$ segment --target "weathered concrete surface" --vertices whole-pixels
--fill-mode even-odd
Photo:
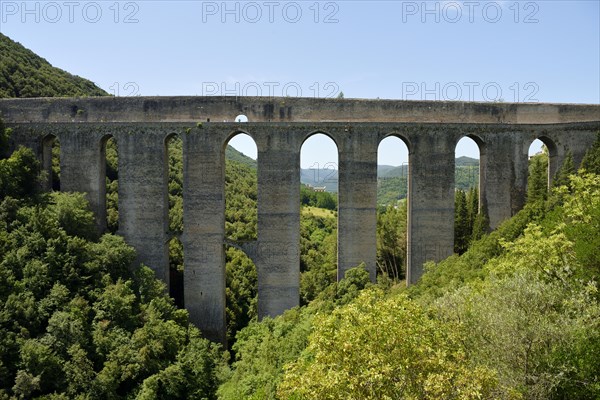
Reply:
[[[488,216],[490,227],[494,230],[503,221],[509,218],[522,208],[525,202],[528,171],[528,151],[531,141],[527,141],[526,148],[523,136],[508,130],[497,134],[479,135],[484,142],[484,156],[481,161],[480,172],[480,209]]]
[[[455,139],[442,129],[436,130],[424,130],[422,134],[411,137],[412,150],[409,157],[409,187],[410,193],[408,207],[409,220],[408,225],[408,237],[409,251],[407,257],[410,268],[407,269],[407,283],[416,283],[423,273],[422,264],[427,261],[438,261],[447,257],[453,253],[454,240],[454,194],[455,190],[454,179]]]
[[[278,315],[299,304],[299,286],[300,272],[299,268],[300,246],[300,137],[294,130],[254,129],[247,132],[256,132],[255,139],[258,150],[258,254],[257,261],[258,287],[258,312],[259,318]]]
[[[599,121],[598,105],[519,103],[494,103],[382,100],[273,97],[196,97],[118,97],[82,98],[2,99],[0,106],[0,113],[4,119],[14,122],[206,122],[233,122],[237,115],[244,114],[253,122],[409,122],[537,124]]]
[[[225,232],[224,155],[224,142],[226,138],[223,129],[207,127],[201,131],[196,130],[192,133],[183,133],[183,164],[184,190],[183,194],[184,214],[183,244],[184,254],[184,303],[192,322],[201,329],[206,336],[213,340],[224,342],[226,329],[225,264],[225,257],[223,244]]]
[[[118,148],[119,182],[119,224],[118,233],[124,237],[137,251],[137,261],[143,263],[153,269],[158,277],[169,285],[167,233],[168,229],[168,194],[167,189],[168,177],[167,173],[168,169],[165,144],[165,136],[162,130],[149,128],[142,128],[122,131],[115,135]]]
[[[349,126],[343,133],[338,135],[339,157],[338,210],[338,280],[344,278],[346,271],[364,262],[372,281],[376,280],[376,239],[377,173],[377,161],[378,137],[374,132],[369,133]]]
[[[96,132],[88,130],[83,127],[83,129],[63,132],[60,149],[61,175],[60,173],[61,190],[66,192],[73,191],[85,192],[96,217],[97,223],[102,232],[106,226],[106,203],[105,166],[104,139]]]
[[[212,340],[225,341],[225,322],[224,149],[229,138],[242,131],[253,137],[258,148],[258,241],[239,245],[258,265],[259,317],[277,315],[299,303],[299,220],[300,148],[305,139],[315,133],[326,133],[337,143],[339,156],[338,278],[348,269],[364,262],[373,279],[376,271],[376,194],[377,148],[382,139],[392,134],[403,139],[409,148],[408,251],[407,280],[414,284],[422,274],[424,261],[439,261],[453,252],[454,196],[454,159],[456,143],[465,135],[474,139],[481,149],[480,186],[481,206],[494,228],[518,211],[525,203],[528,147],[538,137],[549,147],[551,177],[570,150],[577,166],[600,128],[600,106],[590,105],[452,103],[315,99],[209,98],[112,98],[104,99],[22,99],[0,100],[0,115],[13,130],[11,146],[23,145],[33,148],[42,160],[46,135],[55,135],[61,142],[61,189],[86,192],[101,228],[105,218],[104,143],[109,134],[116,138],[119,152],[119,232],[137,249],[138,257],[168,283],[168,223],[166,139],[175,132],[183,138],[184,176],[184,224],[185,304],[194,323]],[[230,120],[244,112],[253,122],[243,124],[216,122],[222,119]],[[213,120],[197,128],[197,121]]]

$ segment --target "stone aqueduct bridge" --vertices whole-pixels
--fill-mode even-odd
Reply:
[[[424,261],[443,259],[453,253],[455,147],[459,139],[467,135],[480,146],[480,205],[489,218],[492,229],[524,205],[528,164],[528,147],[538,137],[549,147],[551,177],[569,150],[578,164],[600,128],[600,105],[479,103],[333,99],[225,97],[140,97],[128,98],[14,99],[0,101],[0,115],[13,130],[13,145],[22,144],[35,149],[47,167],[50,161],[48,138],[59,138],[61,146],[61,190],[86,192],[101,228],[105,223],[105,142],[111,136],[117,140],[119,155],[119,233],[138,250],[138,259],[154,269],[159,277],[168,282],[168,216],[166,140],[175,133],[183,139],[184,211],[184,301],[194,323],[213,339],[223,340],[225,331],[224,180],[224,150],[229,139],[240,131],[254,138],[258,151],[258,241],[238,244],[254,261],[258,270],[259,316],[276,315],[299,304],[300,154],[301,144],[313,133],[324,133],[336,142],[339,154],[338,275],[364,261],[371,275],[375,278],[376,234],[377,151],[380,141],[391,134],[403,139],[409,150],[408,254],[408,282],[416,282],[422,274]],[[248,116],[250,123],[232,122],[239,113]]]

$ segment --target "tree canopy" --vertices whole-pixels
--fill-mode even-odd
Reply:
[[[30,50],[0,33],[0,98],[20,97],[24,98],[31,97],[66,97],[89,96],[108,96],[107,92],[98,87],[91,81],[71,74],[53,66]]]

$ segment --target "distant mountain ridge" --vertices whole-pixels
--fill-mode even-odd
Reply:
[[[326,191],[331,192],[337,192],[338,171],[329,169],[301,169],[301,183],[316,187],[326,187]],[[456,178],[457,188],[463,189],[471,185],[474,180],[478,177],[478,172],[479,160],[472,158],[463,156],[456,159],[455,163],[457,172],[457,180]],[[393,178],[399,178],[404,181],[408,174],[408,165],[395,166],[385,165],[378,165],[378,180]],[[467,179],[469,182],[462,182]]]
[[[97,96],[108,96],[109,94],[89,80],[71,74],[61,69],[52,66],[48,61],[6,36],[0,33],[0,98],[60,97]]]

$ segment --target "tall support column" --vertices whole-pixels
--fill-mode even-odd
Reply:
[[[93,132],[76,130],[66,132],[60,136],[61,152],[60,156],[61,170],[61,191],[68,192],[85,192],[91,209],[94,213],[99,230],[103,231],[106,225],[106,218],[105,203],[102,197],[106,195],[104,182],[105,178],[104,159],[99,136]],[[51,164],[51,152],[48,159]]]
[[[298,135],[294,136],[291,131],[279,132],[269,130],[257,133],[258,161],[258,312],[259,318],[278,315],[289,309],[299,305],[299,281],[300,277],[299,264],[300,240],[300,176]]]
[[[439,261],[453,254],[454,242],[454,200],[455,196],[454,179],[454,159],[455,155],[454,138],[450,135],[446,135],[441,131],[419,133],[411,137],[412,147],[409,168],[409,182],[407,272],[407,284],[415,284],[423,274],[423,264],[427,261]]]
[[[480,184],[481,211],[487,215],[491,229],[495,229],[505,220],[511,217],[524,206],[526,197],[526,188],[528,172],[528,147],[524,142],[523,134],[502,132],[497,134],[486,136],[485,159],[482,158],[482,173]]]
[[[223,133],[214,127],[206,126],[200,131],[183,135],[184,213],[183,245],[184,251],[184,302],[193,323],[202,331],[204,336],[214,341],[226,343],[225,257],[223,243],[225,231],[225,199],[224,190],[225,180],[223,144],[224,140]]]
[[[376,235],[377,217],[376,213],[377,195],[377,136],[352,132],[339,143],[338,225],[338,281],[344,277],[346,271],[364,262],[372,281],[376,281]]]
[[[167,240],[168,214],[166,154],[164,140],[165,134],[160,131],[137,130],[132,132],[119,132],[116,136],[119,153],[118,161],[119,169],[119,232],[137,251],[137,262],[143,263],[155,271],[157,277],[169,285],[169,269]]]

